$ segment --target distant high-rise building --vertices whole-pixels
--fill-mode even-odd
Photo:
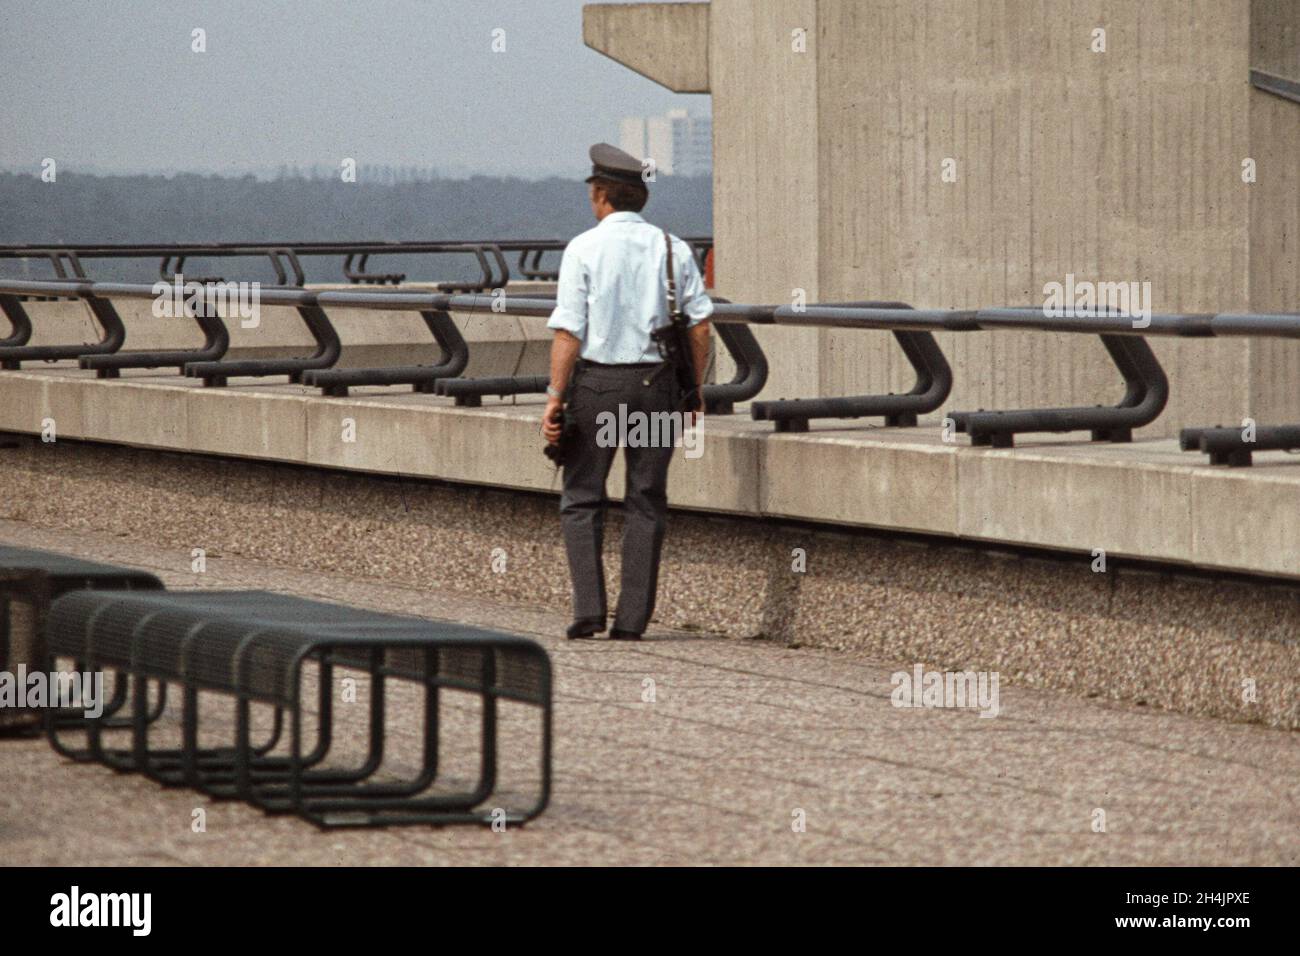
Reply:
[[[712,127],[710,118],[692,116],[684,109],[674,109],[661,116],[643,118],[630,116],[622,121],[620,131],[620,148],[633,155],[654,161],[656,174],[686,176],[710,175],[712,166]]]
[[[620,128],[620,149],[636,157],[643,158],[647,155],[646,142],[646,119],[641,117],[627,117],[622,120]]]

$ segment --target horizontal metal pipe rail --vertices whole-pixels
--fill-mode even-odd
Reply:
[[[1249,73],[1250,82],[1256,88],[1296,103],[1300,103],[1300,81],[1252,68]]]
[[[1300,313],[1152,314],[1148,323],[1138,326],[1129,318],[1104,313],[1059,317],[1045,316],[1042,310],[1025,308],[993,308],[978,310],[930,310],[906,308],[870,308],[818,305],[803,307],[737,304],[716,302],[712,322],[748,325],[960,332],[1010,330],[1173,337],[1255,337],[1300,338]],[[380,310],[434,310],[547,316],[554,309],[554,299],[541,296],[442,293],[413,290],[320,290],[274,286],[261,288],[260,304],[275,306],[317,305]],[[86,295],[104,298],[156,299],[157,295],[149,284],[43,279],[0,279],[0,295],[63,297]]]
[[[434,390],[436,394],[447,397],[453,397],[455,406],[480,407],[484,395],[496,395],[502,397],[511,395],[544,393],[549,383],[549,376],[535,375],[537,376],[513,376],[466,379],[442,379],[435,386]]]
[[[459,238],[438,240],[343,240],[271,242],[244,241],[184,243],[0,243],[0,256],[16,253],[48,250],[80,252],[98,257],[144,257],[151,258],[183,250],[195,250],[195,256],[204,251],[237,248],[289,248],[294,250],[327,253],[404,251],[412,247],[431,245],[471,245],[496,244],[508,253],[539,248],[545,251],[562,251],[567,241],[557,238],[506,239],[494,238]],[[691,236],[682,239],[695,249],[712,249],[712,236]]]
[[[16,245],[0,246],[0,258],[50,260],[57,278],[87,277],[82,259],[117,259],[160,258],[159,278],[170,283],[182,272],[187,258],[268,258],[279,286],[302,287],[307,281],[300,259],[310,256],[344,256],[344,274],[354,285],[382,281],[401,282],[405,274],[370,275],[352,270],[351,264],[358,255],[364,260],[377,253],[424,254],[463,254],[475,256],[480,269],[480,280],[447,284],[443,291],[480,290],[503,287],[509,280],[509,270],[502,253],[520,249],[522,254],[551,248],[556,241],[530,241],[496,242],[323,243],[279,244],[239,243],[86,246]],[[190,276],[191,280],[203,283],[224,280],[217,276]],[[495,268],[488,261],[489,254],[495,262]]]
[[[277,284],[281,286],[302,286],[306,284],[305,274],[295,250],[277,247],[255,247],[232,247],[217,253],[206,253],[210,256],[233,257],[267,257],[276,276]],[[161,281],[172,283],[182,276],[186,259],[192,257],[195,253],[183,248],[163,257],[158,272]],[[203,283],[223,281],[221,277],[192,277],[192,281]]]
[[[702,392],[707,412],[714,414],[733,414],[735,403],[749,400],[760,392],[768,376],[768,364],[761,347],[749,329],[738,324],[717,327],[719,337],[737,367],[730,382],[705,385]],[[529,375],[465,379],[442,378],[432,390],[437,394],[454,398],[458,406],[480,407],[482,396],[497,395],[543,394],[549,384],[549,376]],[[547,297],[546,301],[554,308],[554,298]],[[714,303],[729,301],[718,297]]]
[[[465,312],[502,312],[548,316],[554,308],[554,300],[416,291],[324,290],[264,286],[260,291],[259,304],[296,308],[317,345],[317,351],[304,357],[223,361],[219,355],[207,359],[206,351],[225,353],[228,333],[217,343],[221,347],[205,350],[205,357],[182,365],[183,375],[201,378],[205,386],[224,387],[231,377],[288,375],[291,381],[321,388],[329,396],[346,395],[348,386],[410,384],[418,391],[430,391],[438,381],[460,374],[468,362],[468,346],[447,314],[452,308]],[[90,283],[69,280],[0,280],[0,308],[6,311],[15,327],[8,339],[0,340],[0,367],[16,370],[23,360],[52,360],[115,353],[124,342],[125,332],[110,299],[157,299],[152,286],[132,283]],[[368,369],[332,369],[341,355],[341,344],[325,309],[334,307],[419,311],[443,353],[436,366],[401,366]],[[30,321],[17,300],[17,295],[85,298],[97,316],[104,315],[105,340],[96,345],[37,346],[3,344],[30,337]],[[80,362],[86,368],[95,367],[103,378],[112,375],[122,367],[161,367],[175,363],[176,353],[124,352],[112,368],[89,365],[89,358]],[[203,309],[205,321],[211,310]]]
[[[508,239],[500,240],[420,240],[263,243],[254,242],[145,244],[0,244],[0,259],[49,259],[57,278],[87,278],[81,259],[117,259],[160,258],[159,276],[170,283],[189,258],[267,257],[279,286],[303,286],[306,280],[300,259],[311,256],[344,256],[343,274],[352,284],[398,284],[406,279],[406,273],[367,273],[368,258],[379,255],[474,254],[482,274],[479,282],[443,283],[439,291],[479,291],[503,287],[511,278],[504,254],[517,252],[520,275],[532,281],[556,281],[558,271],[541,269],[542,255],[562,252],[567,242],[559,239]],[[692,237],[685,239],[695,253],[701,268],[713,244],[711,237]],[[199,281],[220,281],[220,277],[191,277]],[[495,269],[486,257],[491,256]]]
[[[1190,338],[1241,337],[1300,338],[1300,313],[1265,314],[1249,313],[1202,313],[1154,314],[1139,323],[1132,318],[1111,313],[1083,312],[1059,316],[1046,315],[1042,308],[993,308],[977,310],[917,310],[848,308],[820,305],[804,307],[718,307],[714,322],[736,321],[767,325],[956,332],[1010,330],[1081,333],[1132,339],[1120,358],[1114,345],[1106,345],[1125,376],[1128,389],[1120,405],[1110,409],[1056,409],[1003,413],[988,412],[956,413],[970,422],[973,416],[994,416],[974,418],[980,443],[1008,445],[1017,431],[1092,431],[1097,440],[1124,440],[1124,431],[1153,421],[1167,402],[1168,383],[1145,342],[1133,347],[1147,336]],[[1286,427],[1264,433],[1275,443],[1289,441],[1291,432]],[[1228,463],[1227,453],[1221,451],[1212,463]],[[1248,464],[1250,459],[1238,454],[1235,461]],[[1239,449],[1246,444],[1238,432]]]
[[[1253,463],[1253,452],[1271,450],[1300,451],[1300,425],[1284,426],[1264,426],[1251,429],[1245,427],[1202,427],[1182,429],[1180,433],[1180,448],[1185,451],[1198,451],[1208,455],[1211,464],[1233,467],[1250,467]]]
[[[823,305],[802,307],[747,305],[718,302],[712,315],[715,324],[866,329],[923,332],[962,332],[1008,330],[1081,333],[1101,336],[1128,386],[1120,404],[1108,409],[1062,409],[961,413],[971,434],[1002,442],[1019,432],[1091,430],[1101,440],[1123,440],[1123,432],[1155,419],[1167,400],[1168,384],[1143,339],[1149,336],[1190,338],[1245,337],[1300,338],[1300,313],[1157,314],[1140,323],[1127,316],[1097,312],[1054,316],[1035,308],[997,308],[974,310],[934,310]],[[261,304],[299,308],[311,329],[315,318],[318,352],[304,359],[230,363],[199,363],[200,373],[214,376],[288,374],[298,381],[307,369],[329,367],[337,358],[336,347],[319,330],[333,331],[322,311],[333,306],[388,310],[480,312],[545,316],[553,310],[552,298],[408,291],[314,290],[271,287],[261,290]],[[151,285],[63,280],[0,280],[0,305],[15,296],[69,296],[87,299],[99,315],[117,315],[106,300],[113,298],[155,298]],[[22,357],[73,357],[94,352],[113,353],[122,343],[107,327],[105,340],[93,346],[44,346],[45,354]],[[29,346],[0,345],[0,360],[8,364]],[[1289,430],[1267,432],[1270,441],[1290,441]],[[9,340],[22,337],[18,321]]]

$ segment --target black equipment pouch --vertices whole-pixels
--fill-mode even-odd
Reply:
[[[689,318],[681,311],[677,296],[671,237],[667,231],[663,230],[667,253],[666,268],[669,323],[652,331],[651,336],[665,362],[665,367],[656,371],[656,375],[669,370],[674,375],[683,404],[682,411],[702,411],[702,396],[697,384],[689,333]]]
[[[576,437],[577,423],[569,413],[566,407],[561,407],[561,435],[559,440],[556,444],[547,443],[542,452],[557,468],[563,467]]]

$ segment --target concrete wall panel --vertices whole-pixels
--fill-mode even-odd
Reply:
[[[943,0],[821,0],[818,6],[820,275],[823,298],[900,298],[920,307],[971,307],[992,304],[1042,304],[1044,284],[1073,275],[1097,281],[1150,281],[1153,308],[1166,311],[1244,308],[1248,302],[1248,195],[1237,173],[1250,141],[1245,79],[1249,22],[1246,3],[1161,0],[1145,4]],[[947,337],[945,347],[957,375],[952,408],[1090,404],[1105,400],[1117,378],[1098,343],[1078,337],[1007,333]],[[1247,399],[1248,345],[1167,342],[1156,346],[1174,385],[1169,410],[1148,434],[1173,434],[1179,425],[1239,414]],[[850,392],[904,387],[906,366],[893,350],[854,332],[829,332],[820,358],[825,391]],[[1106,53],[1091,52],[1092,30],[1106,29]],[[956,182],[944,182],[944,160],[955,161]]]
[[[1255,160],[1257,181],[1250,185],[1250,300],[1255,311],[1300,311],[1300,105],[1254,89],[1249,94],[1251,137],[1250,158]],[[1300,422],[1300,342],[1258,340],[1252,343],[1252,389],[1249,399],[1250,413],[1261,423]],[[1253,0],[1250,66],[1300,82],[1300,4],[1292,0]]]
[[[713,94],[715,275],[717,288],[736,301],[789,303],[797,288],[812,302],[820,295],[818,279],[817,98],[817,3],[810,0],[714,0],[710,18],[710,88]],[[819,385],[819,331],[813,330],[760,329],[755,332],[771,358],[772,371],[764,397],[815,395]],[[805,52],[795,52],[795,29],[806,32]],[[732,364],[724,359],[718,366],[719,376],[730,376]]]

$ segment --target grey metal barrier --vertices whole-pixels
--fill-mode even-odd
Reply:
[[[724,327],[755,325],[892,331],[917,372],[917,385],[903,396],[869,396],[754,403],[750,415],[786,431],[805,427],[810,419],[881,415],[894,427],[914,425],[915,416],[939,407],[951,386],[951,370],[932,338],[897,334],[1008,330],[1076,333],[1099,336],[1125,382],[1125,392],[1115,406],[950,412],[948,418],[975,443],[1009,448],[1018,433],[1087,431],[1097,441],[1130,442],[1133,430],[1156,420],[1168,401],[1169,384],[1145,338],[1152,336],[1189,338],[1260,337],[1300,338],[1300,314],[1157,314],[1139,322],[1125,315],[1095,311],[1051,316],[1040,308],[994,308],[974,310],[923,310],[899,303],[791,306],[745,305],[719,301],[712,318],[733,355],[754,360],[746,367],[740,360],[738,380],[714,388],[715,407],[727,408],[756,394],[766,376],[766,361],[752,336],[742,340]],[[297,307],[318,345],[314,354],[288,359],[186,361],[183,372],[218,387],[234,376],[288,375],[293,382],[309,382],[339,395],[351,384],[411,384],[426,392],[451,378],[463,344],[450,321],[436,329],[428,316],[451,311],[546,316],[553,310],[555,300],[541,297],[386,290],[316,290],[274,287],[261,290],[262,304]],[[156,298],[152,286],[66,280],[0,280],[0,309],[9,315],[15,331],[0,343],[0,368],[18,368],[23,360],[79,357],[88,369],[95,356],[117,353],[126,335],[111,302],[114,298]],[[338,361],[340,346],[325,310],[332,307],[416,311],[424,314],[444,353],[439,365],[392,370],[339,370],[337,375],[323,375]],[[84,298],[104,327],[104,338],[96,344],[34,347],[17,342],[31,327],[17,300],[21,296]],[[1294,427],[1257,431],[1254,444],[1218,429],[1187,429],[1183,445],[1210,453],[1212,463],[1248,466],[1250,449],[1300,447]],[[490,382],[482,394],[491,394],[505,384],[507,394],[531,390],[537,384]],[[143,367],[165,366],[156,353],[135,353],[131,364]],[[460,396],[472,397],[474,386],[466,386]],[[100,367],[96,374],[109,375],[115,370]]]

